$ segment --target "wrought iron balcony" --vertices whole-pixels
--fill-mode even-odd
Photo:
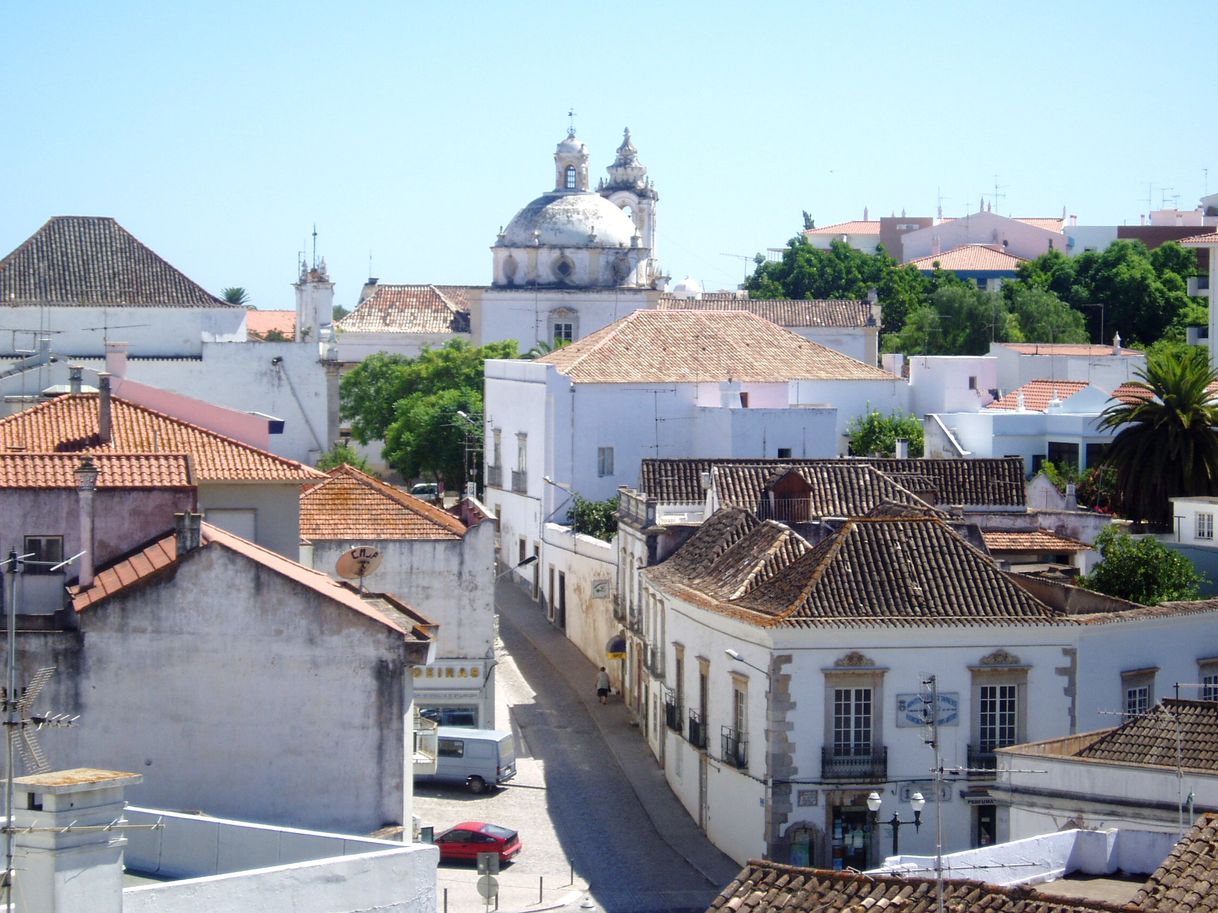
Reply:
[[[822,747],[822,778],[857,782],[878,781],[887,780],[887,747],[871,747],[862,751],[853,750],[849,753],[838,753],[831,747]]]
[[[748,764],[747,755],[747,733],[724,726],[721,731],[722,757],[723,763],[739,769],[747,769]]]
[[[681,707],[677,704],[673,702],[665,702],[665,719],[667,727],[678,734],[682,734],[682,722]]]
[[[705,750],[707,746],[707,738],[703,722],[698,712],[691,709],[689,712],[689,724],[688,741],[697,748]]]

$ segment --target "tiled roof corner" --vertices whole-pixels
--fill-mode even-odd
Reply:
[[[412,496],[349,465],[343,465],[330,471],[326,479],[304,490],[301,495],[301,534],[313,541],[361,539],[384,540],[404,539],[419,540],[460,540],[467,530],[460,519],[434,505]]]
[[[470,314],[469,294],[472,287],[462,286],[410,285],[376,285],[372,293],[349,314],[336,323],[339,332],[356,333],[389,332],[427,334],[466,333],[470,331]]]
[[[1045,412],[1051,402],[1055,399],[1063,401],[1090,386],[1087,381],[1032,380],[1005,395],[1001,398],[987,405],[985,409],[997,411],[1018,411],[1020,395],[1022,393],[1024,410],[1032,412]]]
[[[1103,735],[1076,753],[1081,758],[1148,765],[1218,772],[1218,701],[1207,701],[1180,699],[1166,699],[1160,704]]]
[[[1218,913],[1218,892],[1214,889],[1218,880],[1218,813],[1209,812],[1200,816],[1133,898],[1132,906],[1146,913],[1176,913],[1181,910],[1190,913]]]

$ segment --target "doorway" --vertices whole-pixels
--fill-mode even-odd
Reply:
[[[974,808],[975,821],[973,847],[982,847],[994,844],[997,839],[997,805],[979,805]]]
[[[861,871],[869,868],[869,859],[870,829],[868,825],[869,812],[865,806],[859,807],[838,806],[833,811],[831,837],[831,847],[832,869],[837,870],[851,868]]]
[[[565,572],[561,571],[557,571],[558,585],[558,590],[556,604],[554,608],[554,621],[557,627],[561,630],[565,630],[566,599]]]

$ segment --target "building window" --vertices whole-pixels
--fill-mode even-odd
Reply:
[[[30,574],[46,574],[51,573],[51,567],[63,561],[63,536],[55,536],[41,535],[24,537],[24,543],[23,554],[27,556],[23,561],[24,572]]]
[[[1108,448],[1108,443],[1097,442],[1085,444],[1085,452],[1086,466],[1089,468],[1097,466],[1102,462]]]
[[[981,685],[979,695],[979,748],[982,753],[992,752],[996,749],[1017,743],[1018,700],[1018,686],[1014,684]]]
[[[502,464],[501,440],[502,434],[501,429],[493,429],[493,454],[492,465],[501,466]]]
[[[1122,672],[1123,709],[1127,716],[1136,716],[1146,713],[1154,703],[1154,679],[1158,668],[1147,668]]]
[[[1049,441],[1047,447],[1047,459],[1060,469],[1068,465],[1077,469],[1079,465],[1079,445],[1075,443]]]
[[[777,448],[777,459],[790,459],[792,455],[792,451],[791,448]]]
[[[684,685],[684,646],[674,644],[674,669],[675,701],[678,715],[682,713],[685,704]]]
[[[567,190],[577,190],[577,169],[572,165],[568,165],[565,171],[565,185]]]
[[[517,433],[517,470],[522,473],[527,473],[527,433]]]
[[[968,390],[977,390],[977,376],[968,376]]]
[[[614,475],[614,447],[598,447],[597,456],[597,469],[599,477],[605,477]]]
[[[517,564],[522,564],[525,560],[527,556],[527,540],[525,536],[519,536],[518,541],[518,559]]]
[[[555,344],[570,343],[574,337],[574,327],[573,323],[567,322],[557,322],[553,324],[553,330],[552,337]]]
[[[1218,658],[1201,660],[1198,662],[1199,670],[1199,699],[1206,701],[1218,701]]]
[[[1196,539],[1213,540],[1213,513],[1196,513],[1196,534]]]
[[[835,688],[833,694],[833,751],[836,756],[869,756],[872,749],[872,688]]]
[[[565,280],[570,278],[574,270],[574,264],[568,259],[562,257],[555,265],[554,269],[559,278]]]

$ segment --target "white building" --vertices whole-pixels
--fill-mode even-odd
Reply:
[[[470,296],[477,291],[465,286],[382,284],[376,279],[369,279],[354,310],[335,324],[339,360],[346,366],[357,364],[372,354],[381,352],[409,357],[416,357],[426,348],[438,348],[454,338],[472,342],[470,327]]]
[[[940,221],[936,224],[904,233],[901,237],[902,247],[901,262],[909,262],[971,244],[993,245],[1009,255],[1027,260],[1033,259],[1052,250],[1066,251],[1066,238],[1062,231],[1062,219],[1009,218],[985,210],[958,218]]]
[[[1122,347],[1118,332],[1111,346],[1097,345],[1029,343],[991,343],[990,354],[998,359],[997,380],[1000,393],[1004,394],[1034,380],[1087,382],[1112,392],[1122,384],[1137,379],[1138,373],[1145,370],[1146,358],[1144,352]]]
[[[714,843],[734,858],[810,859],[818,866],[867,868],[881,855],[881,835],[867,827],[867,795],[877,790],[891,809],[903,809],[915,790],[941,807],[947,851],[993,840],[1006,831],[1006,810],[989,796],[997,747],[1095,728],[1109,710],[1196,675],[1198,661],[1218,654],[1217,605],[1141,608],[1099,600],[1099,614],[1073,615],[1040,602],[940,521],[928,516],[849,520],[835,536],[813,547],[787,527],[732,509],[713,515],[667,562],[643,571],[643,625],[654,648],[647,663],[664,708],[647,716],[647,730],[671,786]],[[963,770],[959,781],[938,790],[927,773],[935,767],[923,711],[931,706],[931,676],[938,699],[940,763]],[[933,828],[907,836],[913,852],[933,849]]]
[[[302,563],[334,576],[339,558],[357,546],[376,548],[380,563],[360,582],[372,590],[391,592],[438,625],[435,663],[413,669],[416,705],[419,712],[487,729],[495,728],[494,648],[495,622],[493,597],[495,521],[476,500],[466,499],[457,507],[461,517],[414,497],[346,465],[330,471],[327,479],[304,490],[300,497],[302,548]]]

